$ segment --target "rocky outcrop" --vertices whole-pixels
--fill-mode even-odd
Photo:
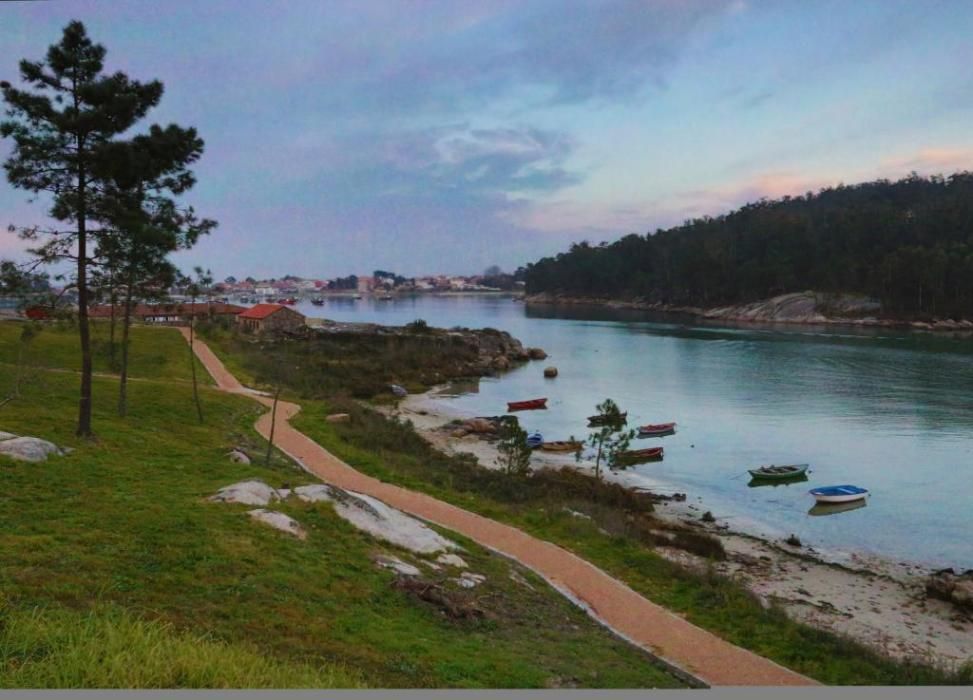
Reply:
[[[552,293],[540,293],[526,297],[527,304],[580,305],[686,314],[702,318],[731,322],[781,323],[894,327],[905,327],[923,331],[946,331],[968,335],[973,333],[973,320],[938,319],[924,320],[899,319],[882,317],[881,303],[862,295],[846,294],[833,294],[809,291],[786,294],[755,302],[715,308],[661,303],[641,298],[621,299],[569,296]]]
[[[249,480],[230,485],[219,490],[215,495],[211,496],[209,500],[216,502],[231,503],[237,503],[249,505],[265,506],[274,501],[280,500],[280,495],[278,491],[260,480]]]
[[[302,540],[306,539],[306,532],[298,522],[285,514],[279,512],[266,510],[261,508],[248,511],[248,515],[253,519],[286,533],[296,537]]]
[[[35,437],[19,436],[9,433],[0,433],[0,454],[16,460],[31,462],[42,462],[52,455],[65,455],[67,451],[48,441]]]
[[[229,457],[230,461],[235,463],[248,465],[251,464],[251,460],[247,454],[241,450],[237,448],[232,450],[227,456]]]
[[[961,574],[956,574],[952,568],[934,572],[926,581],[925,589],[928,597],[942,600],[952,603],[963,610],[973,611],[973,570],[968,570]]]

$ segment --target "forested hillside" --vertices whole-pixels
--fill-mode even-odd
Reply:
[[[527,265],[527,293],[546,292],[577,296],[625,299],[640,298],[653,302],[706,307],[759,300],[783,293],[806,290],[866,294],[881,301],[885,314],[919,316],[973,316],[973,173],[963,172],[947,177],[910,177],[894,182],[885,180],[826,189],[803,196],[754,202],[724,216],[694,219],[676,227],[643,236],[632,234],[608,245],[574,244],[568,252]]]

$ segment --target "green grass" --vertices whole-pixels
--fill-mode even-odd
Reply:
[[[125,611],[111,608],[104,611],[77,612],[64,609],[18,611],[0,616],[0,687],[9,688],[337,688],[360,687],[360,680],[339,667],[279,662],[244,644],[229,644],[201,636],[178,632],[166,623],[140,620]]]
[[[497,520],[507,522],[576,553],[609,572],[649,598],[730,641],[826,683],[840,685],[863,684],[881,685],[904,684],[934,685],[973,682],[970,667],[953,673],[918,664],[895,662],[849,640],[790,620],[780,609],[766,609],[740,585],[719,576],[694,574],[654,553],[639,524],[640,515],[633,506],[600,489],[585,490],[574,484],[580,477],[570,477],[566,486],[550,488],[553,474],[543,475],[540,488],[533,477],[520,484],[497,485],[498,473],[474,465],[467,459],[445,456],[428,446],[408,425],[398,424],[350,401],[333,404],[303,400],[303,410],[293,421],[293,425],[359,470],[386,481],[426,493]],[[336,410],[352,413],[351,423],[328,424],[323,417]],[[574,517],[566,508],[591,514],[592,520]]]
[[[173,328],[132,325],[130,339],[129,376],[133,378],[191,381],[190,357],[187,344]],[[34,368],[80,371],[80,342],[76,323],[67,321],[28,324],[37,332],[25,355],[27,364]],[[121,350],[121,327],[116,328],[116,364],[111,363],[109,325],[107,321],[97,320],[90,323],[93,358],[93,371],[97,373],[117,374]],[[28,322],[4,321],[0,323],[0,363],[13,364],[17,362],[21,331]],[[212,380],[197,359],[197,376],[200,384],[212,384]],[[0,382],[0,392],[5,388]]]
[[[19,398],[0,408],[0,430],[38,436],[75,448],[69,455],[33,465],[0,457],[0,589],[7,605],[1,614],[6,631],[0,686],[133,684],[111,657],[79,676],[98,635],[128,635],[135,655],[139,636],[157,639],[177,659],[204,637],[199,666],[183,666],[178,677],[164,674],[164,664],[147,665],[138,683],[200,685],[268,684],[297,687],[328,678],[338,685],[362,683],[371,687],[538,687],[566,685],[597,687],[667,687],[681,684],[651,663],[645,654],[614,637],[529,572],[458,537],[471,570],[487,575],[487,582],[468,593],[443,580],[451,595],[466,596],[485,613],[481,619],[449,619],[437,607],[393,587],[394,575],[370,560],[378,553],[412,556],[367,536],[337,516],[328,504],[285,503],[279,508],[301,522],[310,534],[303,542],[249,520],[244,506],[208,503],[206,497],[228,483],[258,477],[277,487],[313,481],[277,454],[270,467],[232,464],[225,454],[235,444],[259,454],[264,443],[251,428],[262,409],[254,401],[205,388],[201,391],[206,425],[196,423],[189,384],[167,381],[133,381],[127,420],[114,415],[114,379],[95,377],[94,441],[73,437],[78,378],[71,373],[41,371]],[[267,662],[250,677],[228,668],[222,678],[206,670],[205,660],[223,653],[247,663],[254,654]],[[186,346],[172,329],[145,329],[167,351],[164,366],[181,358]],[[0,357],[8,357],[13,333],[0,323]],[[88,631],[85,639],[64,636],[79,624]],[[512,572],[524,577],[534,590],[510,578]],[[27,656],[38,661],[31,671],[22,662]]]

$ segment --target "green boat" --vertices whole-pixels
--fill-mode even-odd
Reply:
[[[757,469],[748,470],[749,474],[755,479],[766,480],[777,480],[792,479],[804,475],[808,468],[809,464],[799,464],[797,465],[773,465],[761,467]]]
[[[773,488],[808,482],[809,480],[807,474],[802,474],[792,477],[766,479],[768,478],[751,478],[747,485],[751,488],[758,488],[762,487]]]

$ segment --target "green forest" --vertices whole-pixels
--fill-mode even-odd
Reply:
[[[786,293],[808,290],[830,293],[865,294],[881,302],[885,316],[973,318],[973,173],[963,172],[947,176],[921,177],[915,174],[894,182],[886,180],[823,189],[806,195],[751,203],[723,216],[695,218],[675,227],[644,235],[630,234],[610,244],[576,243],[567,252],[542,259],[526,267],[527,294],[548,293],[585,297],[644,300],[653,303],[707,307],[755,301]]]

